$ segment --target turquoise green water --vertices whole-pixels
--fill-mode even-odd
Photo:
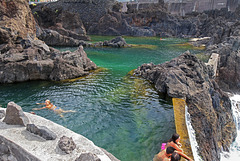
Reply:
[[[13,101],[22,107],[24,111],[29,111],[33,108],[40,107],[35,102],[42,102],[49,98],[54,104],[67,110],[75,110],[77,113],[66,113],[63,118],[52,112],[47,110],[36,111],[36,114],[51,120],[85,136],[99,146],[110,152],[122,161],[150,161],[153,157],[160,149],[161,143],[167,140],[175,130],[173,110],[171,100],[161,96],[149,82],[129,76],[126,76],[128,72],[144,63],[162,63],[171,59],[184,52],[186,48],[173,45],[186,42],[186,40],[176,39],[169,39],[161,40],[158,38],[145,38],[125,37],[128,44],[138,44],[131,48],[114,49],[112,48],[91,48],[85,49],[90,59],[103,69],[84,78],[75,81],[63,82],[57,82],[37,81],[4,85],[0,85],[0,103],[4,108],[9,101]],[[106,37],[92,36],[93,41],[97,41],[105,39],[111,39],[111,37]],[[77,48],[59,48],[62,50],[74,50]]]

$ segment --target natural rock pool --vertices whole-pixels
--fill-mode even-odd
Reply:
[[[89,58],[101,68],[87,76],[80,79],[59,82],[37,81],[0,85],[0,106],[5,107],[9,101],[13,101],[22,107],[24,111],[31,111],[32,108],[43,107],[35,103],[50,99],[55,105],[67,110],[75,110],[77,113],[66,113],[63,118],[51,111],[47,110],[35,111],[36,114],[46,118],[64,126],[84,136],[93,141],[96,145],[105,149],[110,152],[122,161],[150,161],[156,153],[158,153],[161,147],[161,143],[169,139],[171,134],[175,132],[174,116],[171,99],[165,97],[158,93],[152,85],[147,81],[127,75],[129,71],[133,70],[142,64],[152,62],[156,64],[162,63],[180,55],[187,50],[191,50],[192,53],[197,53],[202,51],[190,49],[190,46],[178,45],[188,41],[184,39],[162,39],[155,37],[149,38],[145,37],[141,38],[137,37],[124,37],[128,44],[135,44],[130,48],[86,48],[85,50]],[[106,39],[109,40],[114,37],[91,36],[94,41],[98,41]],[[58,48],[61,50],[74,50],[77,48]]]

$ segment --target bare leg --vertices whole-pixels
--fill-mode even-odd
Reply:
[[[71,110],[64,111],[64,110],[61,112],[65,113],[72,112],[73,113],[77,111]]]
[[[55,112],[59,114],[62,113],[75,112],[77,111],[69,110],[66,111],[62,109],[58,109],[53,111],[55,111]]]

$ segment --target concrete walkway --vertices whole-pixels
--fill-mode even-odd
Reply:
[[[29,153],[39,159],[43,161],[73,161],[80,156],[81,153],[89,152],[95,154],[103,161],[115,161],[119,160],[115,158],[110,154],[103,149],[97,147],[94,143],[83,136],[76,133],[66,128],[51,121],[46,119],[39,116],[24,112],[25,115],[29,118],[30,122],[38,126],[45,126],[52,131],[57,135],[57,140],[46,140],[37,135],[33,134],[26,130],[26,127],[14,125],[8,125],[0,120],[0,136],[5,138],[21,147]],[[75,150],[70,154],[66,154],[60,150],[58,146],[58,142],[60,138],[64,135],[68,137],[72,137],[73,140],[77,146]],[[0,108],[0,110],[5,110],[4,108]]]

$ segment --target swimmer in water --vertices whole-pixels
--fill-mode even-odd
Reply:
[[[36,103],[40,105],[41,104],[45,104],[45,106],[41,108],[34,108],[31,110],[35,110],[48,109],[52,110],[58,114],[62,117],[63,117],[62,113],[75,112],[77,111],[69,110],[66,111],[62,109],[61,108],[54,105],[49,101],[51,100],[46,100],[45,103]]]

